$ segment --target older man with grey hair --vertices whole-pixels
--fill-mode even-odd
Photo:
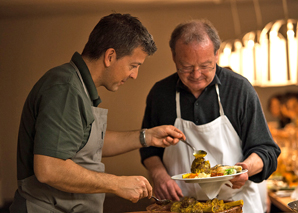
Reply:
[[[231,178],[232,187],[223,185],[217,196],[220,199],[244,200],[243,212],[248,213],[253,212],[257,213],[264,212],[257,184],[268,178],[277,168],[277,158],[280,153],[280,149],[273,140],[269,131],[267,125],[258,96],[251,84],[242,76],[228,69],[223,68],[217,65],[219,55],[220,39],[216,30],[208,20],[193,20],[178,25],[174,30],[171,36],[170,45],[177,72],[156,83],[151,90],[147,98],[146,107],[142,128],[149,128],[164,124],[170,124],[174,125],[183,132],[194,147],[207,151],[206,159],[210,161],[211,167],[218,164],[231,165],[240,165],[249,172]],[[143,164],[148,170],[153,181],[154,191],[157,197],[177,200],[183,196],[191,196],[201,200],[209,199],[198,183],[186,183],[182,181],[174,181],[170,176],[189,172],[193,159],[192,150],[183,143],[178,143],[177,145],[165,148],[148,147],[140,149]]]

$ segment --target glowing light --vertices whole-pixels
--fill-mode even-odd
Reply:
[[[221,57],[226,59],[225,60],[224,66],[229,66],[236,72],[244,76],[255,86],[283,86],[291,84],[298,84],[298,73],[297,75],[298,65],[297,59],[298,57],[298,38],[296,32],[298,32],[297,28],[298,24],[297,20],[290,19],[286,22],[283,18],[283,20],[279,20],[273,23],[268,23],[260,33],[250,32],[245,34],[241,43],[238,39],[233,42],[229,42],[229,45],[225,44],[226,48],[222,49]],[[286,24],[287,28],[287,33],[284,35],[279,32],[281,26]],[[220,62],[219,65],[223,66]],[[258,38],[255,36],[259,35]]]

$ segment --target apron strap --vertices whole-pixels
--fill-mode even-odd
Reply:
[[[180,92],[178,91],[176,91],[176,112],[177,118],[181,118],[181,114],[180,101]],[[224,115],[224,112],[220,99],[218,84],[215,84],[215,87],[217,95],[219,107],[219,111],[221,117],[222,116]]]
[[[221,117],[222,116],[224,115],[224,111],[220,100],[219,89],[218,84],[215,85],[215,86],[218,99],[219,109],[220,107],[219,111],[220,110],[219,112]]]

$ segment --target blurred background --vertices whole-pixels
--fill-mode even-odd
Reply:
[[[140,129],[145,106],[146,96],[155,82],[175,72],[175,68],[168,43],[172,31],[176,25],[185,20],[200,18],[207,18],[215,25],[223,42],[228,41],[234,45],[237,38],[242,44],[243,52],[246,44],[243,39],[248,32],[256,32],[253,38],[254,44],[259,44],[259,32],[267,26],[265,34],[268,38],[272,25],[268,27],[268,23],[274,23],[280,20],[284,21],[279,26],[282,30],[286,25],[288,19],[298,20],[298,0],[292,0],[157,0],[11,0],[0,0],[0,96],[2,100],[0,106],[0,207],[8,204],[12,199],[17,186],[16,173],[16,151],[19,121],[24,102],[29,92],[35,83],[46,71],[55,66],[68,62],[75,51],[81,52],[87,40],[90,33],[101,17],[113,12],[128,13],[139,18],[153,36],[159,50],[152,56],[147,59],[140,69],[138,79],[134,81],[130,80],[115,93],[109,92],[102,87],[98,91],[103,102],[100,107],[109,109],[108,118],[108,129],[122,131],[127,130]],[[252,68],[252,74],[248,74],[242,69],[235,70],[236,65],[226,61],[221,61],[222,65],[231,67],[236,71],[246,76],[251,80],[260,98],[266,118],[277,142],[283,147],[284,153],[296,150],[297,128],[297,96],[297,22],[293,21],[292,26],[296,43],[291,43],[296,49],[295,59],[290,61],[296,61],[296,71],[290,70],[289,55],[285,56],[286,66],[279,68],[279,72],[286,76],[282,83],[273,82],[273,73],[269,74],[275,66],[265,69],[268,75],[262,78],[265,83],[261,83],[257,76],[259,72],[256,67]],[[141,164],[138,150],[115,157],[105,158],[106,172],[118,175],[142,175],[148,178],[148,174]],[[292,157],[284,167],[278,169],[279,176],[286,172],[294,174],[296,158]],[[278,94],[279,98],[278,115],[269,106],[269,100]],[[282,43],[288,44],[286,33],[279,32],[278,36]],[[241,68],[241,63],[245,64],[245,57],[237,59]],[[231,47],[229,54],[236,52],[236,47]],[[295,177],[291,176],[291,185],[295,184]],[[258,55],[253,60],[250,64],[257,62]],[[220,50],[224,53],[224,46]],[[296,78],[292,76],[296,72]]]

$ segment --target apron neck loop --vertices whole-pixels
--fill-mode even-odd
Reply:
[[[218,84],[215,84],[216,91],[218,99],[219,109],[220,116],[223,116],[224,115],[224,111],[220,100],[219,89]]]
[[[181,118],[181,114],[180,99],[180,92],[178,91],[176,91],[176,112],[177,118]],[[222,116],[224,115],[224,111],[220,100],[219,89],[218,84],[215,84],[215,87],[217,95],[219,107],[219,112],[221,117]]]
[[[177,118],[181,118],[181,114],[180,103],[180,92],[178,91],[176,91],[176,110]]]

